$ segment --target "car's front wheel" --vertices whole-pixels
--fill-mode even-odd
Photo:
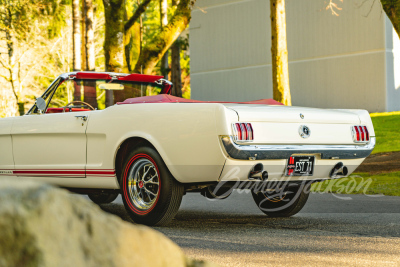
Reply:
[[[252,191],[253,198],[259,208],[264,213],[270,217],[289,217],[296,214],[303,208],[306,203],[308,199],[309,195],[310,183],[306,183],[304,184],[294,185],[280,189],[256,192]]]
[[[126,209],[132,220],[139,224],[152,225],[162,225],[166,224],[172,220],[177,212],[181,203],[184,190],[183,186],[173,178],[160,155],[152,148],[148,147],[140,147],[131,152],[124,162],[121,178],[121,191],[124,204]]]

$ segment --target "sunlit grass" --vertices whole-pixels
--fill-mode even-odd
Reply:
[[[400,172],[394,172],[390,173],[375,174],[373,175],[366,173],[357,173],[345,178],[325,181],[316,183],[312,185],[312,191],[315,192],[331,193],[346,194],[365,194],[372,195],[381,194],[389,196],[400,196]]]
[[[373,154],[385,152],[400,151],[400,111],[394,111],[396,112],[374,113],[370,114],[374,126],[377,143],[373,152]]]

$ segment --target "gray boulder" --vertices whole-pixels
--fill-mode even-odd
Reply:
[[[81,197],[48,185],[18,178],[12,179],[0,178],[0,266],[116,266],[120,267],[127,266],[212,266],[204,263],[187,259],[181,249],[174,243],[162,234],[148,227],[130,224],[115,216],[105,213],[97,206]]]

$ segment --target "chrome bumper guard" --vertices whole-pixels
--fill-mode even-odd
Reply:
[[[365,158],[370,155],[375,146],[376,141],[375,137],[371,137],[368,143],[361,145],[244,145],[236,144],[231,136],[222,136],[221,140],[226,152],[230,158],[242,160],[254,160],[277,159],[287,159],[294,154],[320,154],[321,159],[354,159]]]

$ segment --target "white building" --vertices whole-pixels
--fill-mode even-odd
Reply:
[[[335,0],[342,9],[337,17],[325,9],[328,1],[320,0],[286,0],[286,9],[290,86],[293,105],[329,108],[360,108],[375,112],[400,110],[400,41],[389,20],[380,5],[380,1],[368,0],[361,6],[362,0]],[[208,100],[245,101],[272,97],[272,79],[270,43],[270,0],[197,0],[190,25],[191,83],[193,99]]]

